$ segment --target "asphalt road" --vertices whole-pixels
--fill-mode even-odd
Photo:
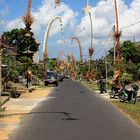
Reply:
[[[97,94],[82,86],[80,83],[71,81],[72,80],[66,80],[54,89],[53,93],[42,102],[34,109],[33,109],[31,113],[27,115],[16,129],[14,134],[11,135],[10,140],[140,140],[140,128],[132,121],[122,113],[119,110]]]

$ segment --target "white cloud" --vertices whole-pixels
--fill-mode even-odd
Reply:
[[[115,23],[115,13],[114,4],[112,0],[105,0],[107,1],[101,0],[97,5],[97,6],[92,8],[91,11],[93,26],[93,37],[94,35],[93,42],[93,46],[95,49],[94,58],[98,58],[102,56],[100,55],[105,53],[105,49],[107,50],[113,46],[113,42],[112,33],[110,36],[108,40],[107,41],[105,40],[110,32],[112,30],[111,29]],[[127,26],[134,23],[138,21],[140,21],[139,12],[140,14],[140,1],[138,0],[133,0],[131,3],[130,7],[125,4],[123,0],[117,0],[119,15],[119,27],[122,27]],[[83,46],[88,48],[90,45],[90,22],[88,14],[87,16],[86,14],[85,19],[83,18],[82,17],[80,25],[78,26],[76,36],[79,36],[77,37],[81,38],[81,44],[83,44]],[[132,35],[140,34],[140,24],[137,24],[137,25],[127,28],[122,29],[122,40],[127,39],[133,39]],[[83,26],[85,26],[85,30],[83,30]],[[126,39],[126,34],[129,37],[127,38]],[[104,46],[103,44],[106,42],[106,43]],[[138,39],[137,36],[136,39]],[[124,37],[125,35],[125,39]]]
[[[6,24],[5,20],[0,20],[0,26],[4,26]]]
[[[58,39],[60,40],[57,40],[56,44],[59,45],[63,46],[66,45],[66,40]]]
[[[75,25],[75,21],[76,13],[75,13],[66,5],[62,3],[60,7],[54,8],[52,8],[53,1],[49,1],[45,0],[43,4],[38,10],[37,12],[33,12],[33,15],[35,19],[35,21],[33,25],[33,31],[34,29],[35,33],[37,33],[41,30],[46,30],[48,24],[51,19],[56,16],[60,15],[62,20],[62,24],[64,29],[65,29],[67,25],[68,26],[71,28]],[[51,27],[50,34],[51,35],[52,35],[56,34],[61,31],[60,22],[61,21],[57,21],[53,22],[53,23]]]
[[[77,14],[72,11],[68,6],[63,3],[62,3],[60,7],[54,8],[53,9],[54,3],[52,0],[45,0],[41,3],[43,4],[37,9],[37,11],[32,10],[32,15],[34,19],[34,22],[32,26],[32,29],[36,34],[42,31],[44,32],[47,27],[48,24],[53,17],[60,15],[62,20],[63,28],[64,28],[69,25],[72,28],[74,26],[75,18]],[[23,27],[23,23],[21,17],[18,18],[14,20],[10,21],[6,27],[6,29],[10,30],[11,29],[16,26],[17,27]],[[56,23],[55,21],[51,27],[50,35],[53,35],[60,31],[60,23],[56,21]]]
[[[10,30],[14,28],[23,28],[24,26],[22,19],[23,18],[17,18],[12,21],[7,23],[6,28],[5,26],[6,30]]]

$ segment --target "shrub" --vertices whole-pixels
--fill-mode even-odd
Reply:
[[[128,73],[123,73],[122,78],[121,76],[121,80],[122,80],[126,83],[124,84],[128,84],[131,83],[133,79],[133,75]]]
[[[114,73],[114,71],[112,67],[108,69],[108,77],[113,77]]]
[[[127,66],[127,70],[126,68],[127,72],[128,73],[129,73],[133,75],[133,79],[136,80],[137,80],[137,76],[138,72],[137,65],[133,63],[129,63]]]

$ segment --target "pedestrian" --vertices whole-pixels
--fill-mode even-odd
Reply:
[[[83,75],[84,74],[80,73],[80,81],[83,79]]]
[[[106,92],[105,83],[104,79],[103,78],[102,76],[101,78],[98,82],[100,93]]]
[[[86,80],[89,81],[90,81],[90,74],[89,70],[86,74]]]

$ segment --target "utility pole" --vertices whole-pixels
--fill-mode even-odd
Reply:
[[[116,44],[114,39],[114,57],[113,61],[114,59],[113,65],[115,65],[116,61]],[[115,33],[115,25],[113,25],[113,33]]]
[[[118,17],[118,13],[117,2],[118,1],[114,0],[115,11],[116,15],[116,27],[114,37],[116,41],[117,53],[117,59],[118,69],[119,81],[118,85],[120,85],[120,77],[121,73],[120,66],[121,62],[120,53],[120,40],[121,32],[119,30],[119,26]]]
[[[133,37],[133,41],[135,44],[136,40],[135,42],[136,38],[135,40],[135,33]]]
[[[107,72],[108,74],[107,63],[107,53],[105,49],[105,55],[106,53],[105,60],[106,72],[106,90],[107,88],[107,79],[108,75]]]

